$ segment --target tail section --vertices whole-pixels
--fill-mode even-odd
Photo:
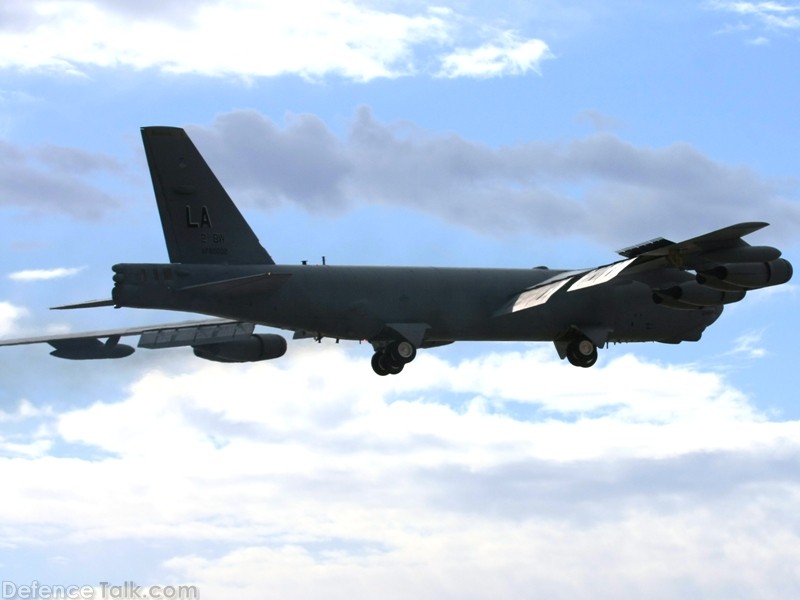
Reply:
[[[270,255],[259,243],[258,239],[184,130],[180,128],[159,126],[141,128],[145,151],[152,179],[170,261],[174,263],[203,264],[275,264]]]

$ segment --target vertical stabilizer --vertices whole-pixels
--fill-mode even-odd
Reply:
[[[172,127],[143,127],[141,131],[170,260],[174,263],[205,264],[275,264],[268,252],[262,247],[254,233],[183,129]]]

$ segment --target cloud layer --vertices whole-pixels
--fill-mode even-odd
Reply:
[[[690,236],[740,221],[771,221],[774,241],[789,240],[800,225],[800,209],[796,201],[796,181],[765,178],[747,167],[720,164],[684,142],[658,148],[636,146],[608,132],[562,141],[530,141],[496,148],[457,136],[426,131],[407,123],[382,123],[366,107],[359,110],[343,140],[335,135],[319,117],[310,114],[290,115],[282,125],[250,109],[221,114],[210,127],[191,126],[187,129],[209,164],[239,204],[274,209],[289,203],[319,214],[337,214],[363,204],[399,206],[433,214],[448,222],[494,235],[522,232],[563,236],[586,236],[608,244],[633,244],[632,231],[638,231],[642,241],[659,235]],[[35,211],[63,212],[92,220],[121,203],[94,183],[124,174],[122,165],[110,157],[62,147],[23,148],[0,142],[0,183],[6,191],[0,203]]]
[[[775,243],[790,241],[800,224],[796,181],[763,177],[747,167],[719,163],[685,142],[658,148],[637,146],[608,132],[560,141],[529,141],[497,148],[456,135],[430,132],[405,122],[382,123],[366,107],[359,109],[343,139],[336,136],[322,119],[312,114],[290,115],[282,125],[253,110],[231,111],[220,116],[208,127],[188,126],[189,135],[239,205],[273,210],[288,204],[319,214],[336,215],[361,205],[398,206],[432,214],[447,222],[497,236],[520,232],[548,236],[585,236],[607,245],[625,245],[659,236],[691,236],[738,222],[763,220],[773,224],[770,234]],[[121,205],[104,187],[115,180],[129,188],[122,165],[116,159],[80,150],[54,146],[26,148],[0,142],[0,183],[6,191],[0,204],[35,211],[64,212],[82,219],[94,219]]]
[[[288,201],[314,211],[338,212],[356,203],[398,205],[432,213],[448,221],[498,235],[522,231],[553,235],[588,235],[609,243],[631,243],[631,231],[639,231],[645,240],[658,235],[690,235],[742,221],[763,220],[774,222],[777,235],[786,239],[800,224],[800,209],[792,197],[796,192],[796,183],[768,179],[745,167],[720,164],[684,142],[660,148],[639,147],[605,132],[563,142],[533,141],[495,148],[454,135],[427,132],[407,123],[381,123],[365,108],[360,109],[345,140],[338,139],[316,115],[292,115],[283,127],[254,111],[237,111],[220,116],[211,127],[191,127],[190,133],[214,169],[238,197],[270,208]]]
[[[116,200],[106,192],[98,188],[91,180],[92,174],[108,174],[119,175],[122,171],[121,165],[114,159],[105,155],[90,153],[79,149],[48,145],[25,149],[0,139],[0,189],[4,190],[0,198],[0,206],[20,207],[30,212],[44,211],[66,213],[79,218],[95,219],[111,208],[118,205]]]
[[[304,0],[278,5],[250,0],[141,3],[79,1],[58,3],[39,0],[2,9],[6,27],[0,27],[0,67],[84,75],[87,69],[125,66],[137,69],[155,68],[169,73],[252,78],[292,74],[311,79],[332,75],[359,81],[405,76],[427,71],[429,75],[447,77],[490,77],[537,72],[541,61],[551,56],[547,44],[540,40],[520,38],[514,31],[480,27],[482,42],[477,48],[464,47],[464,26],[469,20],[442,6],[410,13],[379,9],[375,3],[346,0]]]
[[[0,425],[13,422],[17,438],[1,440],[0,474],[8,482],[0,519],[7,540],[25,552],[55,535],[64,556],[83,545],[141,544],[159,555],[161,580],[136,583],[191,582],[213,598],[241,598],[265,589],[282,598],[361,597],[477,598],[486,596],[521,597],[533,588],[549,597],[647,597],[758,595],[786,598],[799,590],[793,571],[800,549],[800,525],[793,511],[800,493],[797,458],[800,422],[770,420],[718,375],[689,367],[661,366],[625,356],[578,376],[544,349],[499,352],[453,364],[426,352],[399,378],[374,378],[365,357],[323,345],[307,352],[299,345],[285,361],[248,366],[190,364],[174,356],[115,395],[81,409],[63,410],[24,403],[0,416]]]

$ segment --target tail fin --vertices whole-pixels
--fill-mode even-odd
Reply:
[[[274,264],[273,259],[263,247],[229,196],[183,129],[172,127],[142,127],[141,132],[170,260],[174,263],[217,264]]]

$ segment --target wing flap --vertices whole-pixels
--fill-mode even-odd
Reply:
[[[555,280],[547,280],[528,289],[516,295],[493,316],[500,316],[534,308],[547,303],[560,290],[569,284],[567,291],[570,292],[595,286],[610,282],[619,275],[637,259],[629,259],[586,271],[573,271],[561,275]]]
[[[165,327],[143,332],[138,343],[139,348],[156,349],[186,346],[195,346],[216,343],[222,343],[249,336],[253,333],[256,324],[237,322],[224,322],[187,327]]]
[[[570,286],[569,291],[571,292],[609,282],[616,277],[626,268],[634,262],[637,258],[632,258],[627,260],[621,261],[601,267],[592,270],[582,276]]]
[[[525,291],[515,297],[501,312],[503,314],[512,313],[531,308],[544,304],[560,289],[570,281],[569,277],[561,280],[535,287]]]

